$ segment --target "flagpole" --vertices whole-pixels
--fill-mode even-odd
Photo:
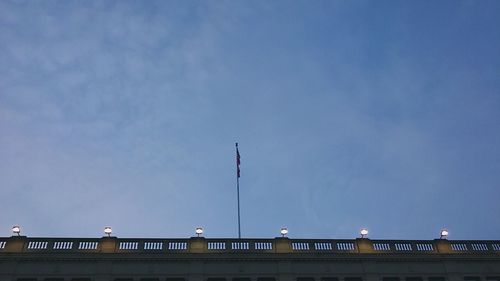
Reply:
[[[238,202],[238,238],[241,239],[241,232],[240,215],[240,206],[239,189],[239,179],[237,176],[237,194],[238,200],[237,198]]]
[[[241,232],[240,213],[240,201],[239,182],[240,172],[239,168],[240,162],[240,157],[238,149],[238,143],[236,143],[236,150],[237,156],[236,154],[237,160],[237,198],[238,216],[238,238],[241,239]]]

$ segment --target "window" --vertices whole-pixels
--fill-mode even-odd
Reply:
[[[344,278],[344,281],[360,281],[364,280],[360,277],[348,277]]]
[[[207,278],[207,281],[226,281],[226,278]]]
[[[439,277],[433,276],[435,277],[430,277],[429,276],[428,281],[445,281],[445,278],[443,277]]]
[[[316,280],[312,277],[299,277],[295,280],[298,281],[314,281]]]
[[[405,280],[408,281],[423,281],[423,278],[421,277],[406,277]]]
[[[399,277],[383,277],[382,280],[385,281],[400,281]]]
[[[273,277],[261,277],[256,280],[258,281],[275,281],[277,280]]]
[[[323,277],[322,276],[321,281],[339,281],[339,279],[335,277]]]
[[[232,278],[232,281],[251,281],[251,278],[245,278],[239,277],[241,278]]]

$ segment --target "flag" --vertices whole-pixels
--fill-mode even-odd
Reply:
[[[240,156],[238,148],[238,144],[236,142],[236,156],[237,172],[237,178],[240,178],[240,165],[241,161],[240,160]]]

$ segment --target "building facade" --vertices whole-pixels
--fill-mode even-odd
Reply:
[[[442,239],[420,241],[412,240],[373,240],[364,238],[348,240],[314,240],[281,238],[269,239],[207,239],[199,236],[186,239],[127,239],[112,237],[96,238],[34,238],[22,236],[0,238],[0,281],[500,281],[500,241],[457,241]]]

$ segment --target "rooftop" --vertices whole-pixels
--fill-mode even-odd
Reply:
[[[278,254],[282,253],[293,254],[299,253],[328,254],[333,255],[354,254],[358,255],[369,254],[434,255],[492,255],[500,257],[500,241],[468,240],[449,240],[445,239],[425,240],[374,240],[366,238],[350,239],[290,239],[286,237],[279,237],[271,239],[249,239],[215,238],[194,237],[182,239],[156,238],[121,238],[113,237],[91,238],[49,238],[18,236],[0,237],[0,255],[7,253],[31,254],[36,253],[55,253],[59,254],[68,253],[90,254],[103,253],[115,253],[125,254],[129,253],[166,255],[171,254],[190,254],[203,253],[207,254],[228,253],[257,253]]]

